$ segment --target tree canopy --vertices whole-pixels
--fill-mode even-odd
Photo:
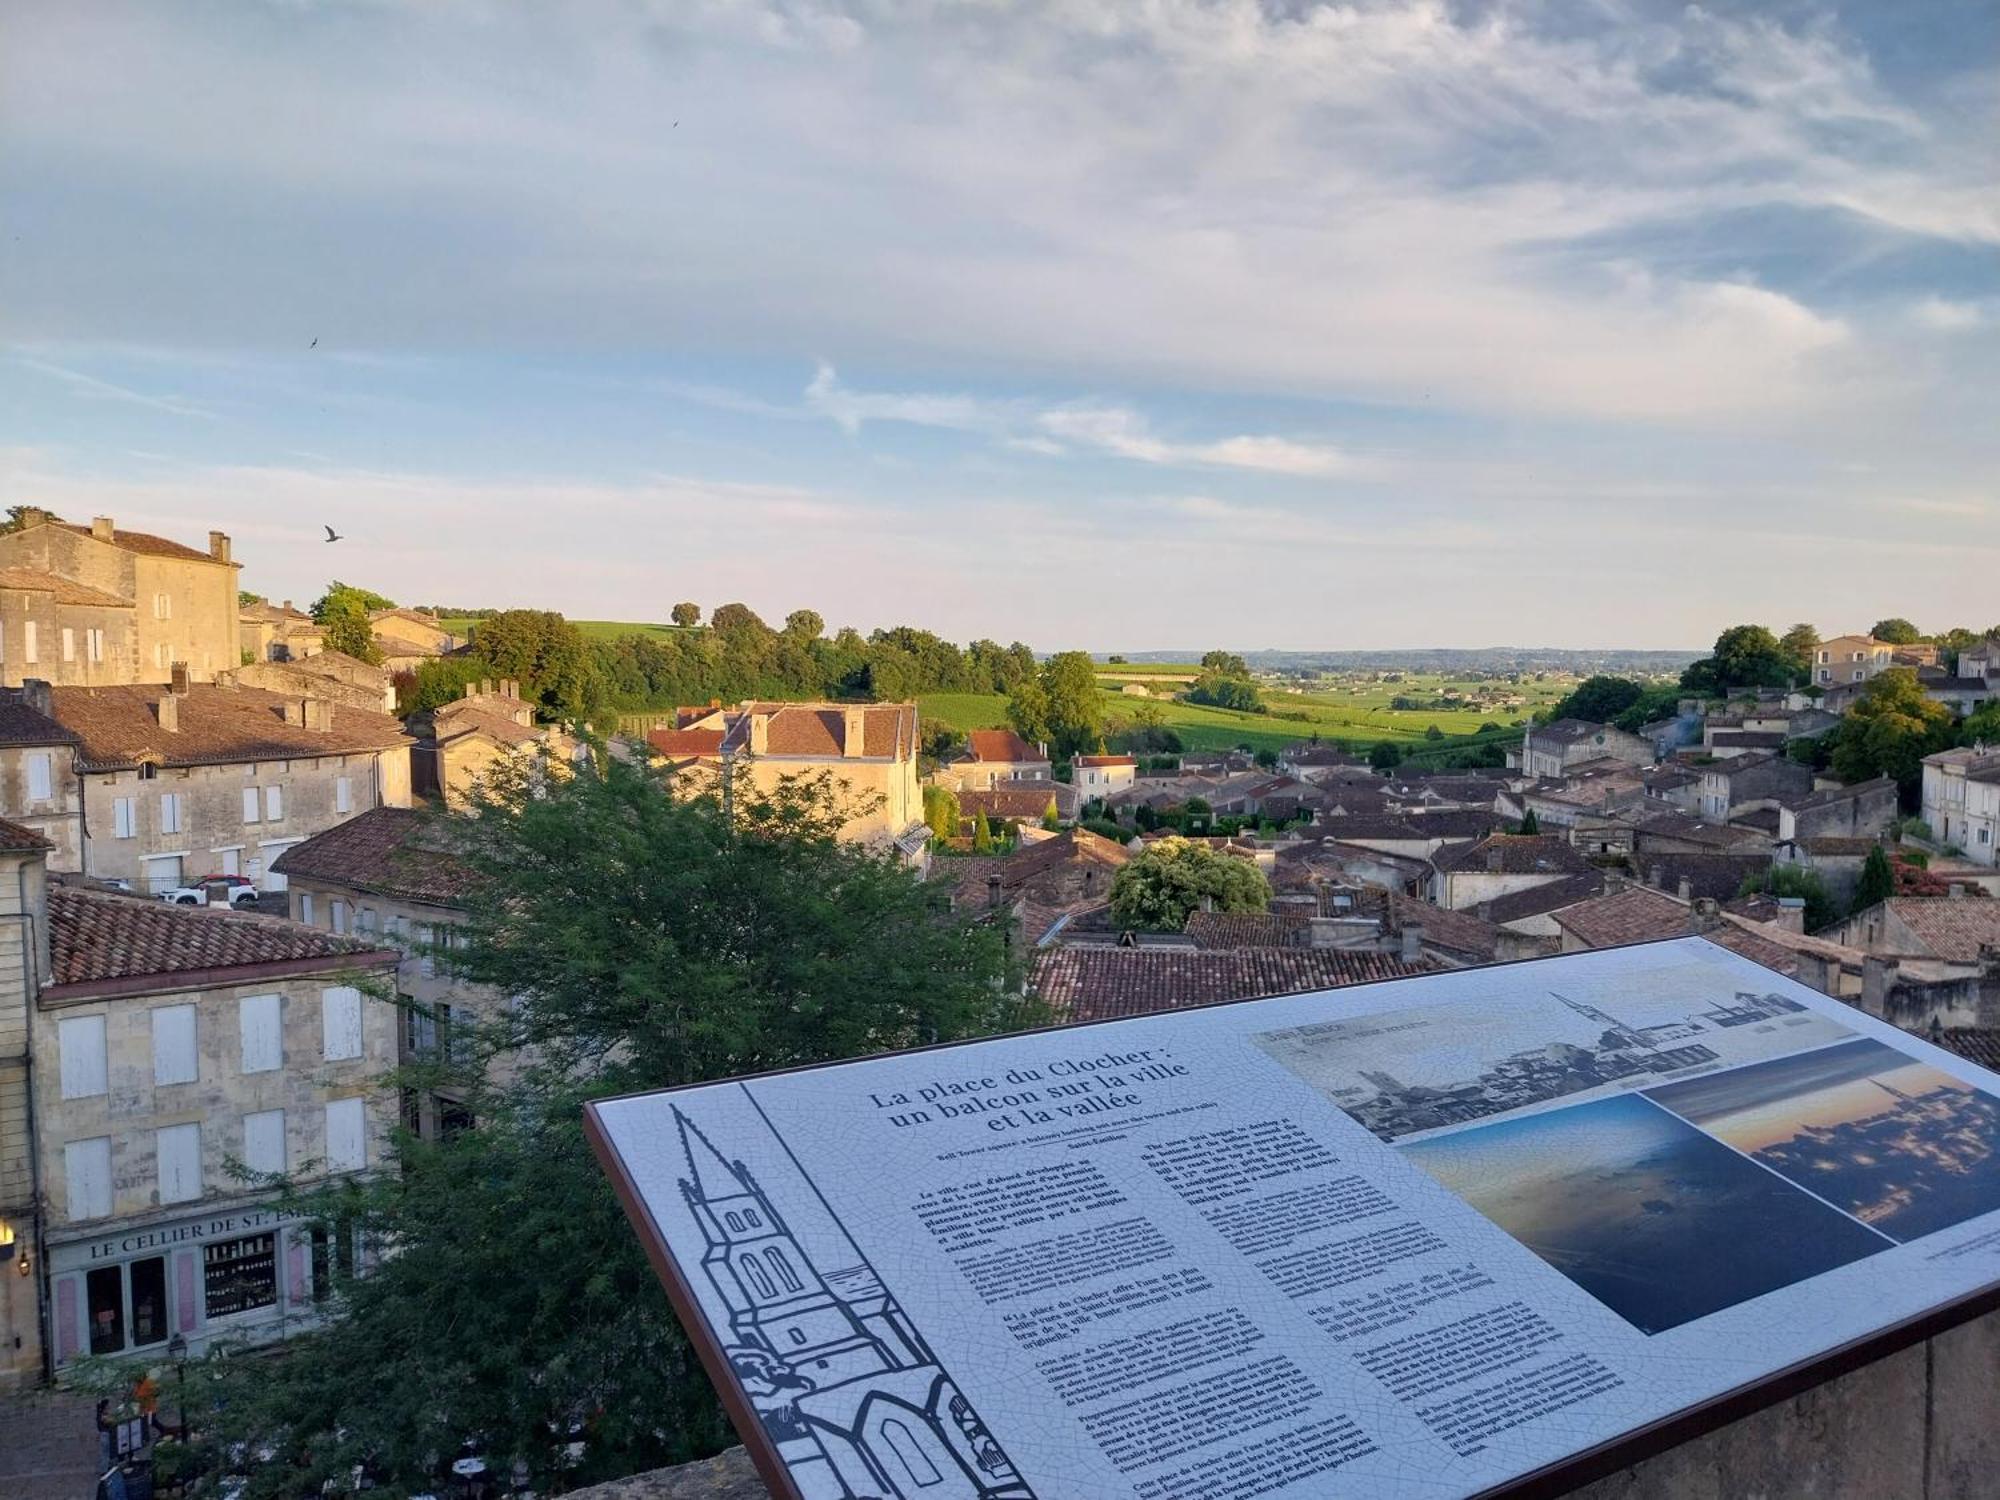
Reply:
[[[1547,715],[1550,721],[1566,718],[1609,724],[1640,700],[1645,691],[1644,685],[1634,680],[1600,673],[1587,678],[1550,708]]]
[[[1220,650],[1212,650],[1205,653],[1199,662],[1203,673],[1220,677],[1248,679],[1251,673],[1246,661],[1241,655]]]
[[[1876,639],[1895,645],[1907,645],[1917,643],[1924,638],[1913,622],[1901,617],[1889,617],[1876,622],[1869,633]]]
[[[1063,652],[1050,657],[1033,677],[1022,681],[1013,691],[1009,703],[1009,722],[1029,743],[1048,742],[1056,759],[1071,759],[1075,754],[1092,752],[1102,743],[1105,727],[1104,698],[1097,682],[1095,664],[1086,652]]]
[[[1717,696],[1742,688],[1787,687],[1801,674],[1794,658],[1766,626],[1745,624],[1729,627],[1718,636],[1710,656],[1694,662],[1682,673],[1682,686],[1691,692]]]
[[[1150,930],[1180,931],[1193,911],[1206,909],[1228,912],[1265,911],[1272,896],[1267,878],[1252,862],[1176,836],[1162,837],[1120,869],[1113,880],[1110,902],[1114,919],[1126,926]]]
[[[315,622],[321,626],[326,647],[370,663],[380,663],[383,654],[375,644],[369,615],[372,610],[394,608],[394,602],[381,594],[337,581],[330,582],[326,591],[311,606],[310,613]]]
[[[1949,746],[1953,737],[1954,720],[1950,710],[1926,697],[1913,668],[1889,667],[1868,682],[1843,723],[1832,732],[1831,769],[1848,783],[1883,775],[1897,779],[1906,806],[1913,805],[1921,784],[1922,757]]]
[[[695,626],[699,623],[701,614],[700,605],[690,601],[683,601],[673,605],[670,615],[673,624],[683,628]]]

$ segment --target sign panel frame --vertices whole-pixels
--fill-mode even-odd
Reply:
[[[1080,1039],[1088,1035],[1108,1036],[1108,1028],[1175,1023],[1175,1019],[1250,1005],[1268,1006],[1331,997],[1342,1007],[1342,1019],[1298,1028],[1280,1027],[1244,1041],[1275,1057],[1276,1038],[1295,1030],[1342,1029],[1354,1004],[1392,987],[1420,986],[1449,974],[1486,976],[1535,969],[1585,957],[1690,947],[1705,949],[1740,969],[1757,969],[1750,962],[1700,938],[1674,938],[1484,966],[1434,975],[1379,980],[1332,990],[1219,1002],[1173,1011],[1004,1034],[613,1097],[585,1105],[585,1132],[636,1231],[674,1310],[764,1483],[779,1500],[812,1500],[800,1486],[728,1354],[725,1329],[717,1327],[653,1213],[633,1167],[621,1152],[605,1113],[637,1101],[650,1101],[679,1118],[690,1156],[707,1146],[723,1171],[734,1165],[675,1109],[675,1100],[731,1087],[805,1075],[835,1073],[882,1062],[957,1053],[1038,1038]],[[1466,1494],[1469,1500],[1538,1500],[1559,1495],[1681,1445],[2000,1308],[2000,1274],[1983,1284],[1598,1441],[1560,1458]],[[1883,1033],[1896,1037],[1895,1049],[1917,1065],[1932,1057],[1947,1059],[1954,1071],[1975,1074],[1983,1091],[2000,1099],[2000,1076],[1855,1010],[1856,1045],[1878,1045]],[[1584,1005],[1569,1005],[1592,1019],[1610,1023],[1602,1048],[1643,1045],[1670,1049],[1684,1039],[1619,1037],[1619,1022]],[[1555,1094],[1530,1082],[1521,1096],[1533,1105],[1549,1098],[1563,1101],[1548,1108],[1567,1110],[1576,1098],[1590,1097],[1572,1089]],[[1757,1060],[1736,1056],[1719,1065],[1725,1077],[1759,1068]],[[1351,1108],[1334,1098],[1335,1105],[1358,1123],[1368,1124],[1370,1103]],[[1392,1131],[1412,1125],[1408,1119],[1367,1126],[1393,1144]],[[1851,1009],[1844,1002],[1812,994],[1821,1011],[1843,1013]],[[1830,1058],[1850,1044],[1824,1041],[1809,1051]],[[1803,991],[1803,986],[1772,971],[1756,970],[1776,985]],[[1700,1077],[1650,1090],[1660,1093],[1700,1086]],[[1446,1090],[1405,1088],[1403,1096],[1428,1098]],[[835,1211],[808,1175],[804,1178],[831,1217]],[[777,1142],[804,1176],[804,1168],[780,1134]],[[1376,1011],[1353,1019],[1402,1016],[1401,1011]],[[1411,991],[1413,1007],[1425,1008],[1420,989]],[[1770,1066],[1783,1066],[1795,1053],[1774,1057]],[[899,1311],[893,1293],[885,1293],[891,1314]],[[1725,1108],[1728,1101],[1679,1106]],[[1444,1007],[1469,1006],[1469,1000],[1449,1000]],[[750,1095],[750,1106],[761,1116],[764,1111]],[[1417,1149],[1436,1144],[1434,1136],[1419,1143]],[[1426,1121],[1419,1119],[1414,1133],[1422,1134]],[[1061,1500],[1056,1494],[1042,1494],[1039,1500]],[[1530,1113],[1529,1123],[1551,1115]],[[1448,1122],[1464,1128],[1465,1118]],[[1476,1123],[1465,1133],[1479,1134]]]

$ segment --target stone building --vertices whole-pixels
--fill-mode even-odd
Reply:
[[[440,799],[449,808],[460,808],[475,786],[499,763],[538,756],[557,766],[573,761],[580,750],[576,740],[557,725],[537,725],[533,702],[522,699],[517,681],[504,679],[468,685],[461,698],[411,718],[418,737],[413,753],[413,786],[419,794]]]
[[[0,821],[0,1393],[37,1381],[43,1366],[39,1286],[41,1228],[34,1149],[31,1026],[39,974],[44,970],[44,928],[37,915],[45,911],[45,859],[48,844],[32,829]]]
[[[1431,856],[1435,873],[1430,894],[1435,904],[1454,910],[1478,909],[1482,904],[1592,873],[1592,867],[1565,837],[1554,835],[1524,835],[1492,834],[1474,843],[1444,846]]]
[[[1536,778],[1562,779],[1574,767],[1591,761],[1613,759],[1644,767],[1655,762],[1655,747],[1650,740],[1607,725],[1576,719],[1563,719],[1529,729],[1519,750],[1508,750],[1509,764]]]
[[[289,599],[275,606],[264,599],[241,607],[239,614],[239,648],[244,663],[292,662],[315,655],[324,649],[324,632],[311,616],[295,608]]]
[[[278,660],[252,662],[216,676],[221,685],[252,687],[292,697],[319,697],[335,705],[393,715],[396,707],[396,694],[391,676],[385,669],[336,650],[321,650],[307,655]]]
[[[120,530],[109,517],[96,517],[87,527],[39,516],[18,531],[0,536],[0,570],[26,570],[88,589],[96,602],[52,605],[58,615],[56,640],[37,628],[31,652],[23,621],[19,641],[0,640],[12,683],[29,676],[69,683],[164,683],[176,663],[184,666],[195,681],[206,681],[241,662],[237,569],[227,534],[211,530],[206,552],[148,533]],[[65,640],[70,642],[69,667],[98,666],[103,672],[84,677],[40,668],[60,664]],[[114,646],[123,634],[131,653],[122,659]],[[89,661],[100,648],[87,632],[100,633],[102,661]]]
[[[843,839],[894,853],[919,869],[928,863],[929,831],[924,821],[917,767],[919,740],[916,704],[876,704],[747,702],[734,708],[684,708],[676,711],[676,727],[651,730],[646,742],[672,771],[692,776],[697,785],[720,779],[734,796],[747,788],[770,793],[785,779],[827,774],[854,811],[840,830]]]
[[[1765,809],[1777,810],[1786,802],[1802,800],[1812,792],[1814,777],[1809,767],[1768,752],[1737,755],[1702,767],[1697,806],[1701,817],[1714,822],[1725,822],[1749,812]]]
[[[419,610],[392,607],[372,611],[369,616],[373,639],[382,654],[382,665],[392,673],[414,671],[424,663],[456,651],[463,643],[456,634],[445,629],[437,617]]]
[[[407,806],[410,800],[409,740],[398,721],[386,715],[251,688],[189,683],[183,677],[174,683],[101,689],[55,689],[50,695],[53,720],[76,737],[73,777],[81,786],[83,874],[129,881],[140,892],[154,892],[211,874],[239,875],[268,890],[283,889],[283,878],[269,868],[282,849],[374,806]],[[19,815],[11,803],[0,814]]]
[[[940,772],[940,778],[961,791],[982,791],[990,789],[996,781],[1017,779],[1052,780],[1052,764],[1044,744],[1031,745],[1011,729],[973,730],[968,736],[968,748],[964,755],[953,761]]]
[[[50,844],[49,868],[62,871],[81,871],[83,855],[82,794],[74,768],[77,735],[54,720],[51,693],[47,682],[33,680],[17,689],[0,689],[0,814],[31,829]]]
[[[1923,759],[1922,816],[1941,845],[1962,849],[1967,860],[1990,868],[2000,862],[2000,747],[1973,746],[1938,752]]]
[[[1864,683],[1894,665],[1895,646],[1868,635],[1844,635],[1821,641],[1814,655],[1811,671],[1813,684],[1827,688]]]
[[[42,1265],[50,1364],[161,1348],[178,1333],[197,1354],[214,1341],[266,1343],[316,1319],[333,1267],[360,1253],[353,1239],[289,1224],[274,1207],[268,1176],[288,1172],[296,1182],[367,1171],[383,1163],[393,1111],[377,1084],[397,1060],[397,1010],[363,992],[392,973],[397,954],[267,918],[53,885],[34,929],[41,984],[31,1017],[36,1163],[44,1209]]]
[[[132,682],[137,677],[139,656],[134,605],[130,601],[68,579],[24,567],[0,566],[0,683],[13,687],[32,677],[73,686]]]

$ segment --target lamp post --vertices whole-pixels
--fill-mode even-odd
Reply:
[[[184,1446],[189,1439],[185,1409],[185,1363],[189,1345],[183,1333],[177,1332],[170,1339],[167,1346],[168,1357],[175,1365],[177,1382],[178,1438]]]

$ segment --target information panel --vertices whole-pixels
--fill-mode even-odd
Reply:
[[[1464,1497],[1580,1474],[1579,1455],[1632,1456],[1637,1432],[1701,1407],[1714,1417],[1871,1338],[1885,1348],[1930,1314],[1980,1311],[2000,1277],[2000,1078],[1697,938],[1050,1031],[608,1101],[592,1107],[591,1134],[768,1479],[809,1500],[1170,1500],[1271,1496]]]

